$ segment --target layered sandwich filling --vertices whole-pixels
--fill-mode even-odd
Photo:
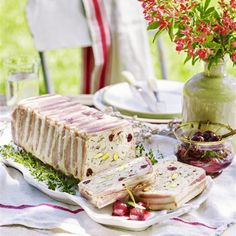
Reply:
[[[135,186],[142,184],[143,188],[150,185],[155,179],[155,174],[151,163],[148,158],[144,157],[140,157],[129,162],[125,164],[118,166],[114,168],[110,168],[94,176],[83,181],[79,185],[79,190],[82,195],[98,208],[101,208],[114,202],[119,199],[124,198],[128,196],[127,187],[131,192]]]
[[[154,210],[172,210],[177,208],[181,206],[199,194],[205,189],[206,185],[206,175],[204,170],[200,168],[188,165],[175,161],[164,161],[156,165],[156,178],[155,183],[146,188],[141,191],[136,191],[135,195],[137,199],[146,203],[148,208]]]

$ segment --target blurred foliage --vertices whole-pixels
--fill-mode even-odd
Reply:
[[[3,59],[10,55],[23,54],[31,54],[38,55],[33,43],[32,37],[29,30],[25,14],[25,10],[26,0],[0,0],[0,23],[1,21],[0,30],[0,94],[5,93],[5,82],[3,64]],[[53,80],[54,87],[56,92],[62,94],[78,94],[79,90],[81,75],[81,71],[80,67],[81,61],[81,53],[80,49],[61,49],[59,50],[47,52],[48,65],[50,69],[50,74]],[[193,67],[190,62],[184,65],[185,54],[180,54],[176,52],[173,44],[169,40],[167,35],[163,35],[162,39],[164,51],[164,55],[167,66],[167,74],[169,80],[185,81],[198,72],[202,70],[202,65],[198,64]],[[158,56],[157,43],[152,43],[153,36],[150,34],[150,43],[156,77],[161,80],[161,74]],[[236,77],[236,69],[229,65],[228,69],[229,73]],[[44,89],[42,77],[42,73],[40,73],[41,93],[43,93]]]
[[[185,65],[184,62],[186,55],[185,53],[178,52],[175,50],[175,46],[170,40],[167,34],[163,33],[161,36],[161,40],[163,45],[164,57],[164,58],[166,62],[167,72],[167,76],[168,80],[173,80],[185,82],[186,81],[194,75],[199,72],[203,71],[203,62],[197,62],[193,67],[191,63],[192,62],[187,62]],[[157,42],[156,40],[153,44],[153,36],[151,36],[150,39],[151,50],[153,57],[153,61],[156,75],[159,80],[161,78],[160,65],[158,58],[157,46]],[[236,67],[233,67],[232,63],[233,64],[230,60],[227,66],[227,71],[230,75],[235,77],[236,79]]]
[[[0,0],[0,23],[1,21],[0,30],[0,94],[5,92],[5,81],[3,64],[3,60],[10,55],[25,54],[31,54],[38,56],[37,50],[35,49],[31,34],[28,27],[27,20],[25,14],[25,8],[27,0]],[[81,62],[80,57],[80,49],[59,49],[61,50],[51,51],[47,53],[48,65],[55,89],[56,92],[63,94],[78,94],[79,92],[80,70],[79,66]],[[40,72],[40,89],[42,94],[44,91],[43,80],[41,70]]]

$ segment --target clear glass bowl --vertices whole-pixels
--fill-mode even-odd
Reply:
[[[233,159],[234,155],[231,138],[227,138],[217,141],[196,141],[190,140],[196,132],[213,131],[217,136],[225,134],[231,131],[233,129],[226,125],[218,123],[204,122],[187,122],[183,123],[174,130],[175,135],[178,141],[176,149],[176,155],[179,161],[185,163],[199,167],[204,169],[208,175],[214,177],[221,173],[223,169],[230,165]]]

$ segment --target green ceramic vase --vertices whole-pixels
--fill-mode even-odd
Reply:
[[[229,124],[232,128],[236,129],[236,79],[231,77],[227,75],[226,70],[226,66],[225,62],[221,62],[216,65],[213,65],[209,70],[208,63],[205,63],[205,68],[203,73],[197,74],[187,81],[184,87],[183,94],[183,109],[182,111],[183,121],[194,121],[209,120],[212,122],[219,122],[225,124]]]

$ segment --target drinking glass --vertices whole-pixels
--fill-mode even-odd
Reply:
[[[19,56],[12,56],[4,60],[4,64],[6,79],[7,88],[6,89],[6,96],[7,106],[14,107],[22,99],[30,97],[39,95],[39,80],[38,76],[39,66],[38,60],[36,57],[27,55],[23,55]]]

